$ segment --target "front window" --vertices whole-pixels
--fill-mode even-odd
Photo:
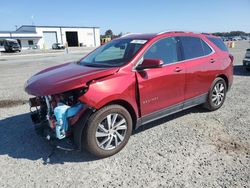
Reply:
[[[79,64],[87,66],[104,67],[113,67],[120,66],[124,65],[130,61],[138,51],[147,41],[147,40],[124,39],[123,39],[118,39],[110,42],[104,45],[97,49],[87,56],[80,60]]]
[[[159,59],[163,61],[165,65],[166,64],[170,64],[178,61],[178,57],[177,50],[178,47],[176,39],[173,37],[169,37],[160,40],[153,44],[144,55],[144,59]]]
[[[9,46],[18,46],[20,45],[16,42],[13,42],[12,41],[8,42],[9,44]]]

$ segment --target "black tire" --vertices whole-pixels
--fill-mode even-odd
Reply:
[[[245,68],[247,69],[245,70],[250,71],[250,68],[248,67]]]
[[[225,80],[223,78],[217,77],[219,78],[216,78],[213,82],[209,91],[208,96],[206,103],[203,104],[204,108],[208,109],[210,111],[214,111],[220,108],[223,104],[225,100],[227,91],[227,86]],[[214,90],[216,85],[217,87],[217,84],[222,84],[224,88],[224,95],[221,101],[218,105],[216,105],[212,98],[213,98],[213,96]]]
[[[131,116],[127,110],[123,107],[119,105],[109,105],[105,107],[104,107],[93,114],[90,117],[85,128],[84,133],[83,144],[88,151],[99,158],[103,158],[108,157],[117,153],[126,145],[129,139],[132,132],[132,120]],[[116,114],[120,117],[126,121],[126,125],[127,127],[125,131],[123,132],[124,136],[124,139],[116,146],[112,149],[107,150],[98,146],[98,139],[100,139],[96,137],[97,130],[99,130],[98,126],[104,121],[106,120],[106,118],[111,114]],[[115,142],[114,137],[117,137],[116,138],[116,144],[118,136],[117,135],[113,136],[111,136],[112,143],[114,143]],[[108,139],[108,137],[104,137],[103,139]]]

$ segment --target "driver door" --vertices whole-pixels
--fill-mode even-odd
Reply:
[[[163,116],[167,113],[171,113],[172,109],[174,111],[179,110],[183,108],[184,95],[185,79],[185,70],[184,63],[178,62],[180,58],[179,53],[179,45],[175,37],[169,37],[167,38],[161,39],[154,43],[146,52],[143,57],[145,59],[161,59],[164,63],[163,67],[157,68],[146,69],[139,71],[137,71],[136,74],[138,82],[141,112],[142,117],[147,117],[144,121],[149,121],[155,119],[160,116],[164,117]]]

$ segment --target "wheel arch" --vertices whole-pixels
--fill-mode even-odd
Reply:
[[[128,102],[124,100],[113,100],[115,101],[111,101],[104,105],[103,107],[108,105],[112,105],[115,104],[119,105],[123,107],[128,111],[131,116],[133,124],[133,129],[135,129],[137,121],[137,115],[135,110],[132,105]]]
[[[226,75],[222,74],[221,74],[216,77],[219,78],[217,77],[224,79],[226,83],[227,91],[229,88],[229,81]]]

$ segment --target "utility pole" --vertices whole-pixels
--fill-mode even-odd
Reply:
[[[31,18],[32,22],[32,26],[34,26],[34,15],[32,15]]]

